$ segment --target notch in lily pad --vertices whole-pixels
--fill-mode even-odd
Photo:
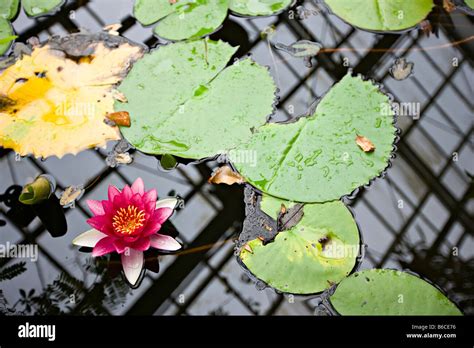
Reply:
[[[360,240],[358,228],[349,210],[339,201],[319,204],[306,204],[301,219],[290,228],[279,231],[273,241],[267,242],[258,237],[247,242],[243,241],[239,256],[240,260],[253,275],[278,291],[295,294],[309,294],[320,293],[346,277],[356,266],[360,248]],[[297,205],[268,196],[263,196],[260,205],[261,211],[276,220],[282,213],[282,204],[286,207],[285,212],[293,210]],[[244,232],[247,236],[251,234],[245,228],[258,228],[247,220],[244,224]],[[258,217],[248,215],[246,219],[258,221]]]
[[[298,118],[293,122],[279,123],[268,123],[258,128],[249,141],[240,143],[236,150],[245,153],[258,153],[257,165],[243,161],[234,163],[235,167],[247,182],[266,194],[283,199],[297,202],[312,203],[333,201],[349,194],[359,187],[370,183],[372,179],[380,175],[387,167],[391,157],[396,136],[395,120],[390,98],[371,81],[348,73],[342,80],[338,82],[324,95],[311,115]],[[371,140],[363,145],[368,151],[362,150],[355,139],[359,135]]]

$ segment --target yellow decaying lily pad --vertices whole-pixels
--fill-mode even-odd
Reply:
[[[140,58],[144,52],[144,48],[120,37],[101,33],[96,35],[76,34],[60,39],[52,39],[44,45],[33,47],[31,55],[24,55],[12,65],[0,73],[0,146],[12,149],[21,155],[31,154],[37,157],[62,156],[68,153],[75,154],[90,147],[104,146],[107,141],[120,139],[119,128],[104,124],[104,118],[109,113],[114,112],[114,86],[121,81],[133,62]]]

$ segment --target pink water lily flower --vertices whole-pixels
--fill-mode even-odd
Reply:
[[[167,251],[176,251],[182,247],[173,237],[157,233],[161,228],[162,224],[172,215],[177,203],[177,198],[169,198],[157,201],[157,192],[153,189],[145,192],[143,180],[139,177],[130,188],[127,184],[121,192],[115,186],[109,186],[108,193],[108,200],[98,201],[89,199],[87,203],[94,216],[86,221],[94,228],[75,238],[73,244],[78,246],[93,247],[92,256],[96,257],[115,252],[121,254],[122,266],[127,279],[133,286],[137,283],[144,266],[144,251],[148,250],[150,247]]]

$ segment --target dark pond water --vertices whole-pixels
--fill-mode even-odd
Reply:
[[[279,294],[250,280],[233,256],[234,240],[241,231],[244,215],[243,188],[238,186],[208,185],[207,180],[217,164],[211,161],[184,165],[167,172],[160,169],[156,158],[135,152],[133,164],[110,168],[104,160],[109,149],[89,150],[76,155],[42,161],[31,158],[17,159],[12,151],[0,150],[0,244],[38,244],[38,260],[2,260],[2,268],[11,267],[9,280],[0,279],[0,310],[33,314],[68,312],[79,314],[124,314],[309,315],[320,314],[318,296],[296,297]],[[313,102],[346,73],[348,64],[356,72],[380,82],[398,101],[419,103],[421,118],[400,117],[397,124],[402,130],[397,155],[386,175],[358,193],[351,204],[367,248],[361,268],[385,268],[408,269],[436,283],[468,314],[474,314],[474,243],[472,214],[474,210],[472,178],[474,172],[473,149],[473,43],[451,44],[474,34],[472,19],[456,11],[437,28],[439,34],[427,36],[416,30],[399,35],[381,35],[354,29],[334,16],[325,14],[310,15],[305,19],[297,19],[290,12],[267,18],[248,19],[229,16],[222,28],[212,36],[240,46],[239,56],[249,52],[258,63],[268,66],[280,89],[280,100],[274,120],[284,121],[305,113]],[[182,254],[160,257],[159,273],[148,271],[140,286],[132,291],[107,265],[91,262],[90,254],[79,252],[71,243],[74,237],[89,228],[85,221],[90,214],[85,204],[86,199],[105,199],[108,185],[125,186],[137,177],[142,177],[147,187],[156,187],[160,196],[178,195],[184,199],[186,205],[173,216],[169,228],[177,231],[186,248]],[[43,40],[52,35],[62,35],[82,29],[98,31],[107,24],[122,23],[121,33],[132,40],[154,46],[159,42],[151,34],[151,29],[142,27],[130,16],[132,0],[70,0],[58,15],[32,20],[21,14],[13,24],[22,42],[34,35]],[[61,226],[54,220],[41,222],[36,212],[22,210],[15,201],[18,188],[42,173],[51,174],[57,180],[58,192],[70,185],[85,185],[87,192],[74,209],[66,209],[67,233],[55,238],[45,228],[61,234]],[[300,59],[274,49],[260,32],[273,30],[270,42],[288,45],[302,39],[321,42],[324,47],[340,49],[319,55],[310,68]],[[387,72],[399,55],[415,63],[414,75],[403,81],[395,81]],[[311,1],[300,2],[308,11],[317,9]],[[68,301],[73,294],[76,302]]]

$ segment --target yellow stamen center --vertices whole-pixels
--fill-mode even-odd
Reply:
[[[116,213],[113,218],[113,225],[115,232],[120,234],[127,235],[131,235],[135,233],[139,228],[143,227],[145,220],[145,212],[142,210],[138,210],[137,207],[129,205],[127,208],[120,208]]]

